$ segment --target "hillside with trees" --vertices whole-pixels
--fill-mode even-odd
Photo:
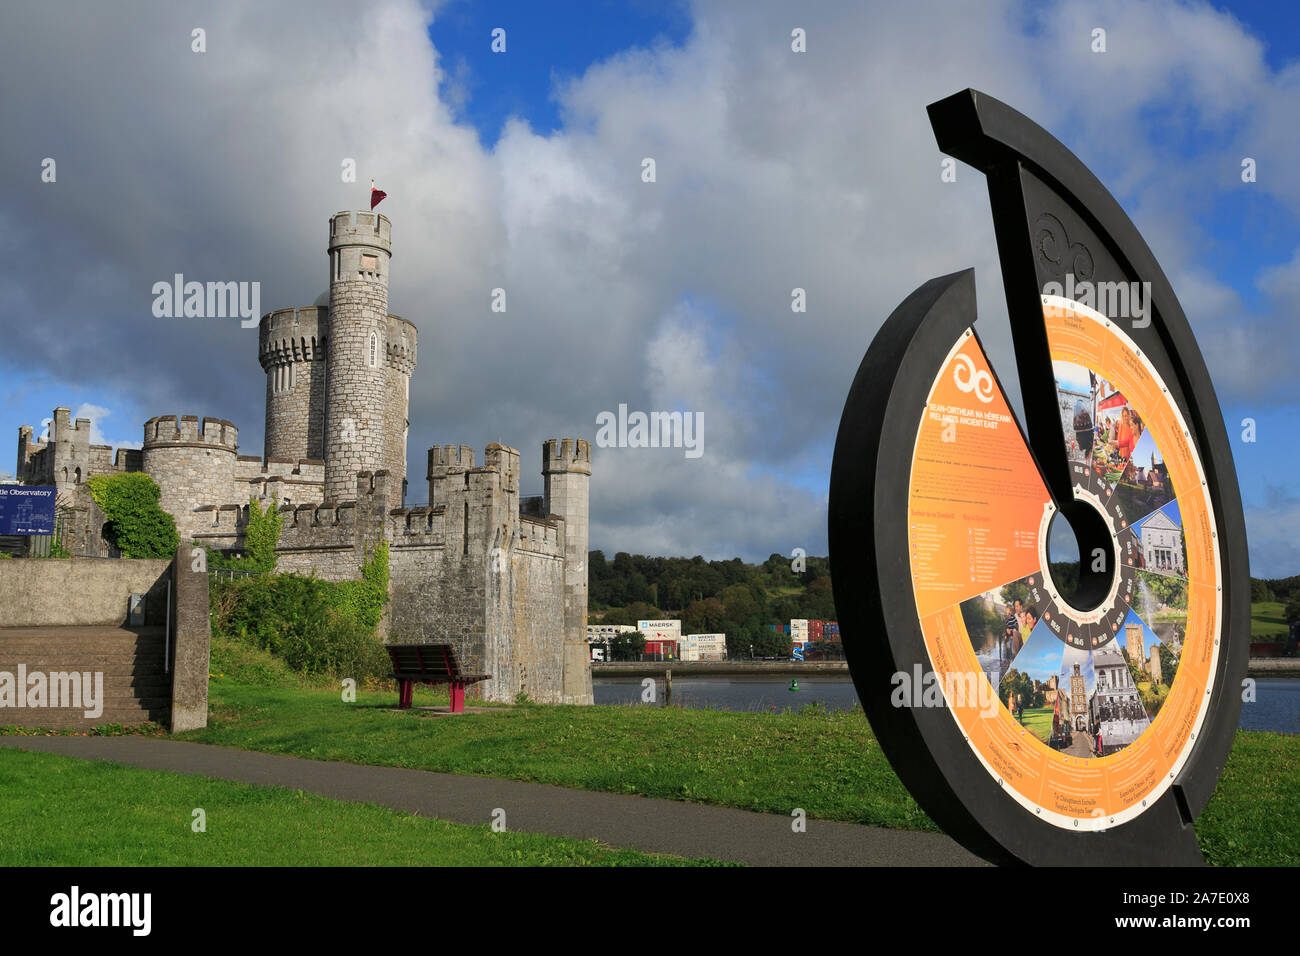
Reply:
[[[772,656],[789,653],[789,637],[770,630],[772,623],[788,624],[792,618],[836,620],[828,558],[806,557],[804,571],[792,571],[792,558],[773,553],[762,565],[747,564],[738,558],[725,561],[706,561],[703,557],[683,558],[649,557],[618,552],[611,562],[600,550],[589,553],[589,620],[593,623],[635,625],[639,619],[681,619],[684,633],[726,633],[731,655],[748,655],[751,645],[756,656]]]
[[[832,593],[829,557],[804,557],[802,572],[792,570],[792,558],[774,553],[761,564],[749,564],[738,559],[707,561],[702,557],[650,557],[619,552],[610,561],[601,550],[589,553],[589,617],[590,623],[635,625],[638,620],[681,619],[683,633],[727,633],[729,653],[748,656],[751,644],[756,656],[773,656],[789,652],[789,636],[772,632],[770,624],[788,624],[791,619],[838,620]],[[1252,601],[1278,601],[1287,606],[1287,620],[1300,619],[1300,576],[1271,580],[1252,579]],[[1067,595],[1076,587],[1077,565],[1052,564],[1053,577]]]

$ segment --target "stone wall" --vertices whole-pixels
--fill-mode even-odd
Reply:
[[[249,498],[267,498],[279,506],[286,504],[295,506],[305,503],[318,503],[324,501],[324,461],[309,459],[286,460],[273,458],[263,462],[261,458],[240,456],[235,463],[234,483],[236,500],[247,504]]]
[[[407,440],[409,423],[408,414],[410,377],[416,365],[418,331],[412,323],[398,316],[390,314],[386,318],[385,341],[385,370],[384,439],[379,467],[389,472],[394,478],[391,500],[393,508],[405,505]]]
[[[490,699],[509,700],[522,691],[539,702],[564,703],[564,644],[563,637],[565,564],[563,554],[564,522],[536,522],[525,518],[520,526],[524,534],[518,546],[512,549],[502,571],[490,573],[487,654],[493,661],[496,678]]]
[[[394,643],[451,643],[465,671],[492,674],[493,678],[474,687],[472,694],[489,700],[510,701],[521,691],[538,701],[557,702],[565,698],[564,681],[565,522],[556,518],[541,520],[517,515],[517,493],[518,453],[502,445],[488,446],[491,466],[463,469],[458,463],[450,476],[441,471],[435,476],[439,505],[405,510],[389,517],[391,599],[389,640]],[[472,461],[469,448],[437,449],[434,468],[445,469],[447,460]]]

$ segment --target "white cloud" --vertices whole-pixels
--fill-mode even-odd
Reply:
[[[1050,128],[1107,182],[1136,220],[1180,292],[1224,397],[1293,401],[1300,347],[1287,329],[1290,273],[1264,274],[1265,307],[1254,315],[1205,251],[1216,204],[1236,201],[1236,160],[1249,152],[1269,174],[1258,183],[1293,225],[1300,212],[1300,178],[1276,174],[1294,160],[1297,70],[1270,72],[1260,43],[1230,17],[1201,4],[1057,3],[1027,11],[1021,3],[826,5],[799,10],[809,52],[790,53],[788,6],[698,2],[687,42],[611,57],[555,91],[565,126],[547,137],[512,121],[492,152],[455,115],[477,84],[455,50],[434,51],[425,32],[433,11],[405,0],[368,4],[364,17],[342,0],[303,6],[241,2],[212,7],[171,3],[139,19],[93,4],[11,9],[0,45],[0,75],[26,78],[41,94],[0,100],[0,163],[34,172],[0,198],[0,255],[25,265],[0,275],[1,354],[125,395],[144,408],[229,418],[241,426],[245,454],[259,451],[263,395],[254,334],[231,323],[150,318],[150,284],[180,271],[196,279],[260,279],[264,309],[313,302],[325,285],[325,224],[331,211],[361,205],[372,174],[388,192],[394,239],[390,306],[420,327],[420,361],[411,386],[410,482],[418,500],[425,447],[436,443],[506,441],[523,451],[525,474],[539,470],[539,441],[559,434],[592,437],[600,409],[694,406],[706,413],[705,458],[596,449],[593,480],[592,545],[615,550],[753,557],[825,548],[824,482],[843,397],[872,334],[897,303],[930,276],[976,267],[983,338],[1008,383],[1010,340],[983,177],[961,166],[956,184],[943,184],[924,105],[968,85],[987,90]],[[58,184],[40,184],[32,155],[58,158]],[[189,29],[207,26],[208,54],[189,53]],[[1107,27],[1108,53],[1087,51],[1092,26]],[[339,182],[344,157],[358,160],[358,185]],[[508,313],[489,312],[491,289],[507,289]],[[790,290],[807,289],[809,312],[791,313]],[[656,158],[658,182],[640,182],[644,156]]]

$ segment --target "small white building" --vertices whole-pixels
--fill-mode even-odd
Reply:
[[[604,641],[618,634],[635,632],[637,628],[631,625],[614,625],[588,624],[586,630],[588,641]]]
[[[1186,574],[1183,538],[1180,527],[1172,521],[1164,511],[1157,511],[1143,522],[1140,533],[1143,561],[1146,570],[1182,575]]]

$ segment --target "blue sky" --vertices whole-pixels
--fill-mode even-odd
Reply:
[[[1045,681],[1061,672],[1065,645],[1054,635],[1046,624],[1040,621],[1034,628],[1021,650],[1010,666],[1036,680]]]
[[[1213,376],[1236,460],[1257,576],[1300,574],[1300,353],[1292,303],[1300,300],[1300,17],[1290,5],[1162,1],[917,3],[794,7],[774,2],[480,3],[377,0],[362,18],[350,3],[171,5],[135,22],[85,0],[72,15],[24,6],[0,39],[0,78],[29,77],[43,95],[0,99],[0,162],[13,186],[0,197],[0,249],[25,266],[0,275],[0,420],[8,436],[64,405],[91,416],[105,441],[138,445],[143,420],[158,414],[215,415],[238,423],[243,453],[261,452],[263,380],[247,329],[151,319],[148,288],[178,270],[199,279],[258,279],[264,310],[312,302],[325,286],[322,230],[330,212],[355,205],[362,187],[338,183],[341,156],[384,186],[395,239],[390,307],[420,327],[422,355],[411,385],[410,503],[421,502],[424,452],[431,443],[504,441],[522,450],[525,494],[540,491],[538,444],[547,437],[593,434],[597,414],[616,407],[697,409],[705,415],[706,455],[695,462],[629,449],[599,450],[592,484],[593,548],[759,560],[772,552],[825,553],[825,495],[842,400],[874,331],[899,301],[929,277],[975,266],[982,338],[1014,408],[1020,409],[984,179],[965,166],[944,186],[924,105],[968,85],[988,91],[1046,126],[1098,174],[1144,233],[1181,298]],[[510,287],[511,315],[486,314],[487,289]],[[208,25],[209,52],[195,58],[184,39],[196,22]],[[60,159],[58,186],[42,184],[31,172],[49,154]],[[1095,25],[1107,28],[1110,52],[1094,56],[1086,41]],[[791,314],[790,290],[807,289],[809,312]],[[808,53],[791,53],[791,27],[807,29]],[[1258,182],[1240,182],[1241,157],[1258,160]],[[658,159],[658,182],[639,180],[644,156]],[[506,30],[506,53],[491,52],[496,27]]]
[[[1118,639],[1121,646],[1127,649],[1126,627],[1131,623],[1138,623],[1142,629],[1142,641],[1144,653],[1149,655],[1152,647],[1159,644],[1160,640],[1136,612],[1130,609],[1120,630]]]
[[[690,32],[691,20],[686,4],[673,0],[622,3],[600,0],[555,5],[531,2],[474,3],[469,0],[454,0],[442,7],[427,34],[444,56],[449,96],[459,104],[459,115],[476,129],[484,145],[494,147],[508,118],[525,119],[536,133],[547,135],[562,128],[562,116],[553,89],[583,74],[593,64],[635,48],[648,48],[660,45],[679,45]],[[498,28],[505,30],[505,54],[494,52],[487,39]]]

